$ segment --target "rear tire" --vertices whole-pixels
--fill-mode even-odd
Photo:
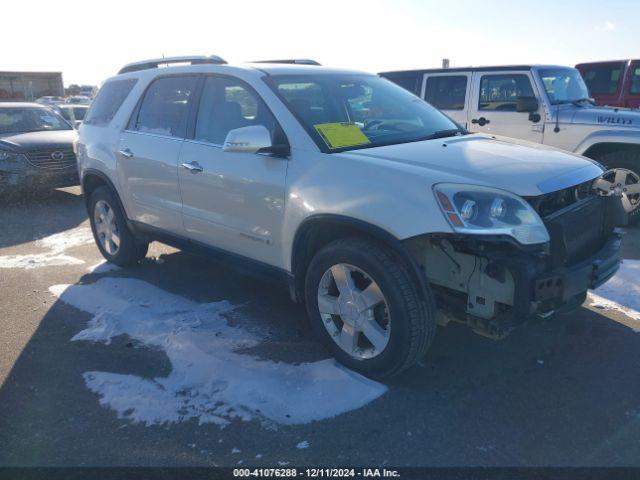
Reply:
[[[89,216],[94,239],[101,253],[106,260],[119,266],[127,266],[137,263],[145,257],[148,249],[148,242],[139,240],[129,228],[124,215],[114,195],[109,188],[103,186],[95,189],[90,197]]]
[[[306,273],[305,286],[305,297],[308,314],[314,331],[337,360],[348,367],[366,376],[379,379],[394,376],[413,365],[425,354],[433,339],[436,331],[435,306],[432,295],[428,290],[423,296],[419,287],[401,258],[390,247],[365,237],[351,237],[337,240],[322,248],[313,258]]]
[[[609,169],[614,169],[619,168],[628,170],[632,172],[638,177],[640,177],[640,153],[633,151],[615,151],[604,154],[597,158],[597,161],[603,164]],[[639,195],[633,199],[635,208],[628,213],[629,217],[629,225],[637,225],[640,221],[640,195]]]

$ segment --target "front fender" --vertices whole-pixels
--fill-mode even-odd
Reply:
[[[322,215],[352,219],[379,228],[398,240],[429,233],[448,233],[452,230],[437,204],[431,188],[433,181],[419,174],[419,169],[402,169],[387,165],[376,164],[368,161],[347,160],[338,156],[305,153],[299,152],[290,163],[287,178],[286,204],[282,228],[282,259],[284,268],[289,270],[294,237],[301,225],[310,218]]]

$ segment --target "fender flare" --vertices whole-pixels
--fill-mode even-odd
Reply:
[[[614,130],[609,131],[600,131],[594,132],[588,135],[579,143],[574,152],[583,156],[589,149],[599,144],[608,143],[619,143],[633,145],[640,147],[640,132],[636,131]]]

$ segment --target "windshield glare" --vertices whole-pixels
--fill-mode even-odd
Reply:
[[[36,131],[71,130],[71,126],[64,121],[58,114],[51,110],[46,108],[12,107],[10,108],[0,108],[0,134],[33,132]]]
[[[540,77],[543,83],[551,104],[569,103],[589,99],[590,96],[586,85],[578,70],[569,68],[558,68],[554,69],[543,69],[539,70]]]
[[[271,86],[310,134],[321,149],[326,152],[341,151],[422,140],[448,133],[452,135],[460,131],[459,127],[443,114],[422,100],[393,83],[379,77],[366,75],[299,75],[295,76],[270,76]]]

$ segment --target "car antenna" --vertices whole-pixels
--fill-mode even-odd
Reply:
[[[556,124],[554,130],[555,133],[557,133],[560,131],[559,124],[559,117],[560,103],[558,102],[556,106]]]

